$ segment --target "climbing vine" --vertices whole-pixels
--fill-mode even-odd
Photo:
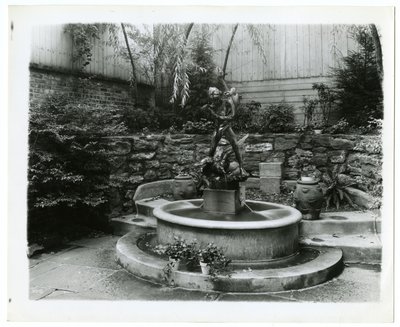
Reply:
[[[64,28],[64,32],[70,34],[73,44],[73,59],[76,63],[76,61],[82,60],[82,64],[81,69],[83,69],[90,64],[92,57],[93,39],[100,39],[100,34],[104,32],[105,28],[105,24],[67,24]]]

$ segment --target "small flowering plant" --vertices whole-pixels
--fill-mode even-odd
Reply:
[[[166,245],[160,245],[156,246],[155,251],[160,254],[164,254],[173,260],[192,259],[194,255],[193,255],[196,251],[196,243],[195,241],[188,244],[185,240],[177,236],[174,237],[174,242]]]
[[[214,243],[209,243],[206,247],[199,250],[198,253],[200,262],[205,262],[210,268],[210,276],[214,276],[225,271],[227,271],[227,267],[231,261],[230,259],[226,258],[222,249],[217,247]]]

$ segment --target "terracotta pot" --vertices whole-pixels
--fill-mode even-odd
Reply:
[[[191,176],[189,175],[179,175],[174,178],[173,191],[173,195],[175,200],[190,199],[192,199],[196,197],[196,187],[194,182]]]
[[[200,260],[200,265],[202,273],[205,275],[209,275],[210,271],[210,267],[205,263],[201,261]]]
[[[314,220],[319,218],[320,212],[322,208],[324,201],[323,193],[318,181],[314,180],[315,179],[310,180],[306,179],[307,180],[298,180],[296,189],[294,195],[295,203],[298,210],[302,213],[303,219],[308,220]]]

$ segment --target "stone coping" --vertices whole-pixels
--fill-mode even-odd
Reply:
[[[167,264],[167,261],[149,254],[140,249],[137,244],[141,236],[137,230],[120,238],[116,246],[116,250],[117,262],[134,275],[157,283],[168,283],[171,285],[189,289],[222,291],[223,292],[273,292],[304,288],[320,284],[340,274],[343,269],[342,250],[333,248],[312,248],[318,252],[318,256],[312,260],[301,264],[289,267],[262,269],[234,269],[230,275],[218,275],[213,278],[197,272],[174,271],[167,279],[163,270]]]
[[[199,207],[203,204],[203,199],[194,199],[192,200],[183,200],[171,202],[154,209],[153,214],[156,218],[165,221],[176,224],[209,229],[236,229],[269,229],[282,227],[298,223],[302,217],[301,213],[296,209],[291,207],[278,204],[260,201],[255,201],[247,200],[246,203],[272,207],[275,209],[259,210],[261,211],[255,210],[257,213],[265,216],[266,220],[255,221],[221,221],[197,219],[180,216],[171,213],[168,211],[179,209],[185,209]],[[272,215],[282,213],[287,215],[286,216],[277,218]],[[270,217],[271,220],[267,220]]]

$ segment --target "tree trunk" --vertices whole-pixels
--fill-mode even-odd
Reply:
[[[222,71],[223,71],[223,79],[225,78],[226,70],[227,63],[230,52],[231,47],[233,42],[234,37],[237,30],[239,24],[237,23],[234,27],[232,33],[230,41],[227,49],[226,52],[224,63]]]
[[[129,55],[131,65],[132,69],[132,74],[134,81],[134,90],[135,100],[137,103],[137,97],[138,93],[137,90],[137,81],[136,70],[133,58],[129,44],[127,35],[124,24],[122,22],[121,25],[125,41],[126,45]]]
[[[380,79],[382,82],[383,76],[383,70],[382,51],[381,44],[378,32],[375,24],[370,24],[369,26],[370,28],[374,44],[376,56],[376,62]]]

